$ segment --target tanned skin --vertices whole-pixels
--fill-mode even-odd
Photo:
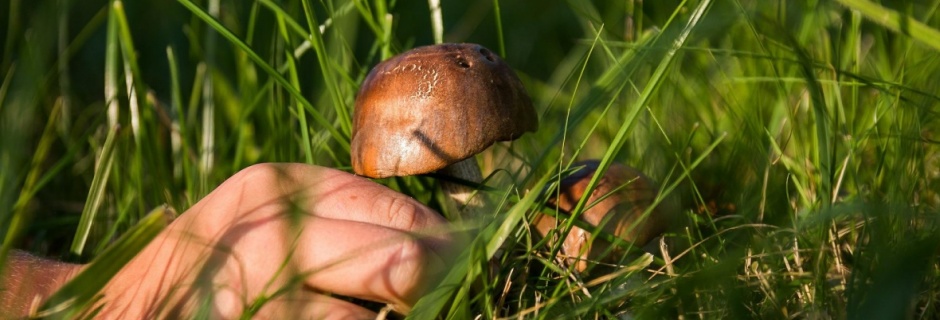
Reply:
[[[153,318],[189,318],[207,306],[213,318],[237,318],[259,298],[270,299],[258,311],[255,318],[375,318],[373,312],[350,302],[340,296],[388,303],[396,312],[407,313],[420,296],[442,275],[460,241],[441,216],[413,199],[370,181],[338,170],[299,164],[261,164],[244,169],[229,179],[173,222],[113,277],[101,293],[99,318],[126,319]],[[82,270],[83,266],[58,262],[15,251],[10,256],[0,283],[3,289],[0,293],[1,314],[23,316]]]

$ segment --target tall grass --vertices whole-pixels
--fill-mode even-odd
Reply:
[[[352,110],[358,85],[372,66],[394,54],[433,42],[476,42],[497,50],[519,72],[540,114],[540,130],[514,142],[495,145],[478,157],[500,206],[478,225],[480,231],[439,287],[418,303],[413,318],[585,317],[690,318],[940,318],[940,54],[940,0],[877,2],[866,0],[768,1],[510,1],[440,2],[440,11],[430,9],[438,1],[227,1],[11,0],[3,5],[4,45],[0,91],[0,223],[3,254],[16,247],[67,260],[96,263],[101,278],[80,278],[55,298],[87,297],[162,225],[148,212],[165,204],[181,213],[237,170],[254,163],[270,161],[304,162],[348,170]],[[573,274],[553,261],[558,248],[535,236],[529,226],[536,213],[564,215],[545,206],[545,200],[576,159],[600,158],[603,168],[616,161],[639,168],[661,184],[659,203],[681,204],[682,214],[651,254],[633,248],[619,266],[598,266],[586,274]],[[379,181],[447,214],[448,208],[432,177],[408,177]],[[578,215],[588,204],[583,201],[569,214]],[[576,224],[569,218],[561,234]]]

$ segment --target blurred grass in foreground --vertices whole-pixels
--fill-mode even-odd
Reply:
[[[484,1],[441,4],[444,42],[477,42],[498,52],[519,72],[540,113],[541,130],[512,143],[497,145],[478,157],[504,204],[447,279],[456,286],[443,286],[423,300],[416,311],[455,317],[612,317],[628,312],[640,318],[940,318],[940,220],[940,23],[940,1],[901,1],[879,4],[867,0],[775,1],[713,1],[608,1],[578,2]],[[351,110],[358,85],[374,64],[398,52],[434,42],[433,15],[426,2],[346,1],[123,1],[9,0],[0,9],[3,48],[0,66],[0,223],[4,249],[22,248],[50,256],[87,262],[114,246],[133,254],[146,237],[120,237],[163,203],[181,213],[233,173],[253,163],[271,161],[304,162],[347,169]],[[552,187],[571,162],[588,157],[633,165],[659,181],[668,195],[661,200],[681,203],[684,213],[653,260],[638,254],[624,257],[624,268],[599,268],[583,279],[554,265],[550,249],[533,236],[526,223],[544,204],[541,185]],[[445,211],[433,179],[422,177],[379,181]],[[492,276],[484,261],[500,246],[508,251]],[[106,254],[96,264],[123,263]],[[69,294],[85,295],[73,285]]]

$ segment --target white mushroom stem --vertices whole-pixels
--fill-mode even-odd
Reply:
[[[479,190],[473,187],[459,183],[443,180],[441,183],[442,187],[451,199],[451,205],[455,205],[456,209],[459,219],[469,222],[481,218],[485,215],[493,211],[494,206],[485,191]],[[446,167],[438,171],[441,174],[451,177],[457,178],[478,184],[482,184],[483,179],[482,174],[474,157],[471,157]],[[489,272],[490,278],[486,281],[491,281],[493,276],[500,270],[499,262],[505,252],[501,247],[489,262]]]
[[[454,203],[458,210],[462,219],[467,219],[478,218],[486,212],[488,200],[484,191],[479,191],[473,187],[456,182],[445,181],[441,182],[442,187]],[[440,174],[478,184],[482,183],[483,178],[479,168],[474,158],[471,157],[439,170]]]

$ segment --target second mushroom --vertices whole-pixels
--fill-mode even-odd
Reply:
[[[599,160],[588,160],[573,164],[573,167],[583,167],[560,181],[558,197],[554,197],[548,201],[564,213],[569,213],[583,197],[587,196],[587,206],[580,215],[579,219],[597,228],[641,247],[664,232],[675,217],[678,210],[673,203],[665,202],[661,203],[644,218],[643,213],[653,205],[658,193],[658,188],[652,180],[637,170],[628,166],[614,163],[606,171],[591,194],[585,195],[586,187],[598,168]],[[590,262],[600,262],[617,263],[622,250],[611,248],[611,243],[592,236],[590,232],[578,227],[572,227],[566,238],[562,241],[559,256],[570,266],[580,272],[585,271]],[[564,222],[541,213],[533,222],[537,230],[542,236],[547,236],[553,230],[559,230]]]

